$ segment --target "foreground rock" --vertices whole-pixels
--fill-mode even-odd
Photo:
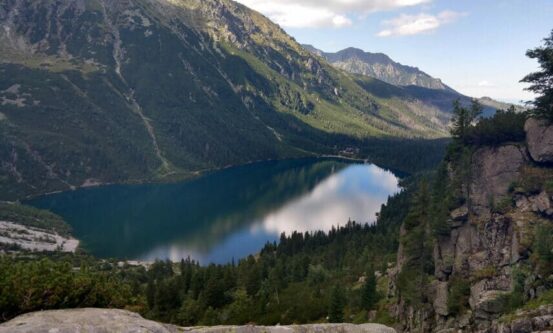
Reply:
[[[378,324],[365,324],[361,325],[343,324],[320,324],[310,325],[265,327],[257,326],[227,326],[198,328],[185,328],[162,324],[144,319],[138,314],[123,310],[107,309],[90,309],[78,309],[37,312],[26,314],[0,325],[0,333],[114,333],[175,333],[179,332],[202,333],[285,333],[312,333],[396,333],[394,329]]]

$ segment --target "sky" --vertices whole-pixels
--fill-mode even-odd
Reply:
[[[526,50],[538,46],[553,28],[553,0],[237,0],[242,3],[264,14],[277,23],[299,42],[313,45],[327,52],[333,52],[349,47],[356,47],[369,52],[383,52],[402,64],[417,67],[434,77],[440,78],[448,85],[460,92],[473,97],[488,96],[502,101],[515,102],[530,100],[534,96],[524,89],[525,85],[519,82],[525,75],[538,69],[537,63],[525,56]]]

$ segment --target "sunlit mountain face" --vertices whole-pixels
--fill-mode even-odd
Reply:
[[[277,240],[282,232],[329,230],[334,226],[343,225],[349,220],[365,223],[373,223],[377,212],[389,196],[399,191],[398,181],[395,175],[374,165],[364,164],[354,164],[341,160],[302,159],[286,161],[260,163],[216,172],[192,181],[176,184],[110,186],[51,195],[33,200],[29,203],[42,208],[47,208],[61,215],[73,226],[75,235],[83,241],[83,247],[98,256],[143,260],[168,259],[175,261],[190,257],[204,263],[223,263],[255,253],[267,242]]]

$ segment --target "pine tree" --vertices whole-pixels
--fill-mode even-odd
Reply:
[[[453,137],[458,140],[463,141],[466,137],[468,130],[481,115],[483,109],[480,103],[475,99],[473,99],[469,108],[462,106],[460,100],[457,99],[453,104],[453,113],[452,126],[450,132]]]
[[[340,285],[336,284],[332,290],[330,297],[329,309],[329,313],[328,315],[330,323],[340,323],[344,321],[344,316],[345,296],[344,291]]]
[[[377,303],[378,297],[376,287],[377,283],[374,271],[372,268],[368,271],[366,279],[363,286],[361,290],[361,303],[362,307],[366,310],[372,310]]]
[[[536,109],[532,112],[537,116],[553,122],[553,31],[552,29],[550,36],[544,39],[544,45],[527,51],[526,55],[530,58],[537,60],[542,70],[529,74],[520,81],[532,84],[526,89],[538,95],[538,97],[531,103]]]
[[[149,309],[153,309],[155,306],[155,298],[156,290],[154,282],[152,279],[149,279],[147,283],[146,290],[146,296],[147,302]]]
[[[432,257],[433,239],[433,235],[431,227],[431,217],[430,206],[431,202],[429,189],[426,181],[422,181],[418,191],[414,197],[409,213],[404,222],[405,235],[401,241],[403,246],[403,252],[406,257],[401,271],[398,278],[398,285],[403,298],[410,304],[417,304],[423,301],[423,296],[427,281],[427,276],[433,274],[434,266]]]

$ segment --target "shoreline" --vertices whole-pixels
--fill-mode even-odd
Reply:
[[[73,185],[68,188],[44,193],[33,194],[11,201],[0,201],[1,202],[16,204],[14,203],[26,204],[24,202],[38,198],[62,193],[107,186],[120,185],[144,185],[167,184],[172,184],[196,179],[211,173],[235,168],[248,166],[259,163],[300,160],[305,159],[338,159],[348,161],[357,162],[365,164],[374,164],[383,169],[393,172],[394,171],[386,167],[380,166],[371,162],[367,157],[366,159],[340,155],[324,154],[322,155],[317,155],[278,159],[270,159],[249,161],[242,164],[232,164],[221,167],[215,168],[192,171],[184,171],[181,173],[176,172],[171,174],[172,178],[170,179],[157,178],[153,179],[132,179],[120,182],[100,182],[93,179],[88,179],[81,185]]]

